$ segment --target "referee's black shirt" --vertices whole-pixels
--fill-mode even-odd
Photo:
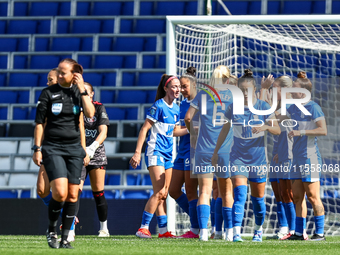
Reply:
[[[44,141],[61,144],[71,144],[80,142],[79,121],[79,116],[82,109],[82,102],[80,92],[77,86],[73,84],[70,88],[63,87],[58,84],[55,84],[43,89],[38,101],[35,122],[38,124],[44,124],[47,117],[47,123],[44,132]]]

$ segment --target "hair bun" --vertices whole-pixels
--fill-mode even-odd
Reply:
[[[186,73],[195,77],[196,75],[196,68],[191,66],[192,67],[188,67],[186,70]]]
[[[253,72],[249,69],[245,69],[244,73],[244,77],[252,77],[253,76]]]
[[[300,71],[297,76],[299,78],[307,78],[307,76],[306,72],[302,71]]]

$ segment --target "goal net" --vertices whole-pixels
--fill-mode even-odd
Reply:
[[[336,235],[340,234],[338,223],[340,219],[339,167],[340,157],[340,127],[340,85],[339,81],[340,71],[340,28],[338,24],[339,16],[230,16],[226,17],[220,16],[207,16],[167,17],[167,73],[181,75],[190,65],[197,68],[198,81],[208,83],[213,70],[219,65],[225,65],[229,67],[231,73],[239,77],[243,74],[245,69],[249,68],[253,71],[259,90],[261,78],[273,74],[275,78],[282,75],[289,75],[294,81],[299,71],[305,71],[313,84],[312,99],[320,105],[326,117],[328,136],[318,138],[318,144],[323,160],[323,170],[321,184],[321,195],[325,208],[326,219],[325,230],[326,235]],[[278,225],[276,211],[276,202],[268,181],[265,198],[267,211],[264,226],[264,233],[271,235],[278,231]],[[243,234],[253,232],[255,223],[249,192],[245,210],[245,217],[242,230]],[[176,228],[177,234],[187,231],[190,226],[189,217],[177,207],[176,212]],[[314,229],[314,222],[312,208],[308,201],[307,227],[309,235]],[[268,160],[272,158],[272,138],[269,134],[267,138]]]

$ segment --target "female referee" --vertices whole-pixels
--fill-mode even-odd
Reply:
[[[323,136],[327,135],[327,130],[324,113],[319,105],[310,99],[304,106],[311,115],[304,115],[296,105],[291,105],[287,110],[287,117],[296,121],[297,125],[288,133],[288,137],[294,140],[292,152],[293,152],[293,160],[290,173],[290,177],[292,184],[293,198],[296,205],[296,227],[295,234],[285,240],[305,240],[309,238],[305,235],[306,224],[306,210],[304,214],[303,206],[305,202],[305,196],[307,195],[308,200],[312,205],[314,213],[315,227],[315,233],[310,239],[314,241],[321,241],[325,240],[324,231],[324,207],[320,197],[320,175],[323,168],[321,156],[317,144],[317,136]],[[297,79],[293,84],[293,88],[302,88],[307,89],[310,93],[312,90],[312,83],[306,76],[306,72],[300,72]],[[292,93],[293,99],[301,99],[305,97],[305,93]],[[285,118],[285,116],[281,116],[280,119]]]
[[[85,88],[94,105],[96,110],[95,115],[91,118],[84,117],[86,140],[86,151],[91,160],[87,166],[83,166],[81,177],[80,192],[82,191],[84,182],[89,173],[93,196],[96,204],[97,212],[100,223],[100,228],[98,237],[109,237],[110,235],[107,226],[107,217],[108,205],[104,194],[105,174],[107,159],[104,145],[103,143],[107,136],[107,132],[109,124],[109,119],[103,104],[93,100],[94,93],[92,85],[89,83],[85,82]],[[79,200],[77,203],[77,212],[79,209]]]
[[[201,241],[208,241],[208,223],[210,212],[210,201],[213,179],[213,172],[217,177],[223,205],[223,214],[226,222],[231,222],[227,219],[231,218],[232,192],[230,177],[228,171],[215,171],[215,165],[211,163],[212,152],[215,147],[216,143],[224,118],[224,113],[232,101],[232,97],[231,93],[228,89],[223,90],[223,84],[227,84],[230,76],[230,71],[226,66],[220,65],[214,71],[210,81],[210,85],[214,90],[217,89],[216,85],[219,85],[218,92],[221,102],[209,96],[206,89],[202,89],[196,96],[191,105],[185,117],[186,126],[192,134],[190,135],[195,135],[195,130],[190,127],[191,119],[197,114],[199,114],[200,122],[199,132],[197,140],[195,155],[194,173],[197,174],[199,186],[199,197],[197,207],[198,218],[200,230],[200,235],[199,237]],[[217,165],[222,169],[229,165],[229,154],[232,141],[232,131],[223,144],[221,151],[220,158]]]
[[[86,146],[83,116],[82,110],[86,116],[90,118],[94,116],[95,110],[93,105],[85,90],[82,75],[82,66],[72,59],[63,59],[58,66],[58,84],[47,87],[42,92],[39,98],[35,122],[36,124],[34,135],[33,158],[34,163],[40,166],[42,159],[46,170],[52,191],[52,197],[49,206],[49,226],[46,233],[48,244],[51,248],[73,248],[67,240],[68,234],[75,215],[75,205],[77,200],[82,167],[83,163],[88,164],[89,159],[85,152]],[[62,207],[63,209],[62,224],[63,224],[62,235],[60,244],[58,244],[56,230],[57,221]],[[46,120],[45,130],[43,126]],[[43,143],[42,141],[43,134],[44,136]]]
[[[178,237],[181,238],[198,238],[199,228],[196,209],[198,196],[197,195],[197,189],[198,183],[196,178],[191,178],[190,168],[190,134],[186,134],[180,138],[177,154],[174,165],[169,191],[170,196],[175,199],[179,206],[189,215],[190,219],[191,227],[189,231]],[[196,86],[197,80],[196,75],[196,68],[190,67],[186,69],[186,73],[182,75],[180,79],[181,87],[181,92],[184,98],[180,105],[180,127],[186,129],[184,118],[192,100],[193,100],[196,95]],[[181,191],[184,182],[186,194]]]
[[[255,219],[255,229],[253,239],[254,242],[262,242],[262,225],[264,221],[266,210],[264,199],[265,186],[266,182],[266,168],[267,164],[264,137],[264,131],[268,131],[274,135],[280,135],[280,129],[274,115],[257,115],[252,113],[248,107],[248,100],[252,100],[255,109],[260,110],[266,110],[270,109],[269,104],[263,101],[257,99],[255,94],[256,84],[251,70],[246,69],[244,74],[238,81],[238,87],[242,90],[244,98],[244,114],[233,114],[233,104],[228,108],[225,113],[228,123],[224,125],[219,136],[214,153],[214,161],[217,161],[219,149],[229,133],[231,125],[230,121],[233,121],[234,137],[234,143],[230,154],[231,162],[231,174],[234,191],[234,202],[232,210],[233,224],[233,242],[239,242],[243,241],[240,235],[241,231],[241,226],[244,214],[244,210],[247,194],[247,180],[249,180],[251,191],[251,199],[253,204]],[[252,94],[248,91],[248,89],[252,89]],[[270,125],[264,125],[267,121]]]
[[[167,231],[167,219],[165,207],[165,200],[167,196],[171,179],[173,163],[172,162],[173,136],[182,136],[188,133],[186,129],[181,129],[179,125],[180,115],[179,106],[173,101],[179,97],[180,93],[180,82],[177,77],[164,74],[158,86],[155,102],[148,111],[146,119],[140,131],[136,147],[136,151],[130,161],[131,166],[135,168],[140,164],[142,147],[148,132],[150,130],[147,141],[147,146],[145,150],[145,161],[150,174],[153,187],[153,194],[149,199],[146,205],[143,213],[141,226],[136,233],[136,236],[142,238],[151,238],[151,234],[149,230],[149,224],[155,212],[157,213],[157,220],[159,228],[159,238],[171,238],[176,236]]]

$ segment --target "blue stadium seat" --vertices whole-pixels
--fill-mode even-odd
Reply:
[[[115,40],[115,42],[113,48],[114,51],[143,51],[144,45],[144,40],[143,38],[131,37],[123,38],[125,37],[117,37]]]
[[[106,110],[110,120],[121,120],[125,119],[125,109],[121,108],[116,108],[106,107]]]
[[[9,85],[13,87],[32,86],[37,86],[38,84],[38,78],[39,78],[37,74],[29,73],[12,73],[11,75],[10,73]]]
[[[57,33],[59,34],[63,34],[70,33],[70,20],[57,20]]]
[[[260,15],[261,13],[261,1],[249,1],[249,7],[248,14],[251,15]],[[269,1],[268,2],[269,4]]]
[[[197,15],[197,11],[198,7],[197,5],[197,1],[187,1],[184,10],[185,13],[183,14],[188,15]]]
[[[135,31],[135,33],[164,33],[166,32],[165,25],[165,20],[151,19],[137,19]]]
[[[1,91],[0,96],[0,104],[7,103],[17,103],[18,95],[19,94],[15,91]]]
[[[29,93],[30,95],[29,91],[18,91],[18,99],[17,99],[18,101],[16,102],[21,103],[29,103]]]
[[[165,70],[166,66],[166,55],[160,55],[158,59],[157,69],[158,68],[164,68]]]
[[[332,14],[340,14],[340,1],[335,1],[333,0],[332,3]]]
[[[134,86],[135,84],[135,73],[124,72],[122,76],[122,86]]]
[[[51,28],[50,22],[51,24],[50,20],[40,20],[39,22],[38,20],[37,33],[40,34],[49,34],[50,32],[50,26]]]
[[[8,34],[33,34],[37,33],[37,21],[31,20],[10,20],[9,23],[7,31]]]
[[[0,120],[7,120],[8,108],[6,107],[0,107]],[[1,95],[0,98],[0,103],[4,103],[1,101]]]
[[[227,8],[228,8],[232,15],[247,15],[248,13],[248,1],[228,1],[224,2]],[[227,14],[220,4],[219,6],[218,4],[217,11],[217,15],[227,15]]]
[[[268,1],[268,5],[267,14],[269,15],[273,15],[280,14],[281,5],[281,1]]]
[[[28,12],[28,2],[14,2],[14,16],[27,16]]]
[[[325,7],[326,9],[325,4],[326,6],[325,1],[312,1],[312,14],[325,14]]]
[[[130,120],[137,120],[138,118],[138,108],[127,108],[126,110],[126,114],[125,119]]]
[[[6,76],[8,76],[4,73],[1,74],[0,72],[0,88],[2,86],[6,86],[7,85],[6,82]]]
[[[157,39],[154,37],[147,37],[145,38],[144,51],[156,51]]]
[[[126,174],[126,181],[127,185],[140,185],[141,183],[141,175],[139,174]]]
[[[0,3],[0,16],[7,16],[7,14],[8,4],[6,3]]]
[[[133,56],[126,56],[124,57],[124,61],[123,68],[136,68],[136,57],[135,55]]]
[[[59,7],[59,16],[68,16],[70,15],[71,3],[72,2],[60,2]]]
[[[60,59],[60,57],[59,56],[47,55],[33,55],[32,57],[31,55],[30,69],[52,69],[57,67],[59,63]]]
[[[133,24],[135,22],[131,19],[121,19],[120,26],[120,33],[132,33],[133,31]]]
[[[100,32],[103,33],[114,33],[114,20],[103,20],[102,23],[102,28]]]
[[[121,176],[119,175],[113,174],[111,175],[112,174],[108,175],[105,185],[121,185]]]
[[[123,68],[124,56],[97,55],[98,56],[95,56],[94,64],[94,68]]]
[[[123,5],[119,2],[94,2],[93,8],[92,15],[121,15],[121,5]]]
[[[35,51],[39,52],[40,51],[50,51],[49,38],[36,38],[35,43]]]
[[[104,75],[103,84],[101,85],[106,86],[116,86],[116,73],[105,73]]]
[[[93,38],[91,37],[85,37],[83,38],[82,38],[80,51],[92,51],[93,47]]]
[[[18,194],[17,190],[0,190],[0,197],[1,199],[10,198],[18,198]]]
[[[26,198],[31,198],[31,191],[29,190],[22,190],[20,197],[21,199]]]
[[[28,115],[27,119],[30,120],[35,120],[36,114],[36,109],[37,108],[33,107],[28,111]]]
[[[105,198],[108,199],[119,199],[120,197],[120,191],[118,190],[105,190]]]
[[[117,102],[118,103],[139,103],[143,104],[146,103],[147,94],[145,91],[125,90],[121,90],[118,95]]]
[[[7,56],[5,55],[0,55],[0,69],[7,69]]]
[[[78,55],[78,59],[77,62],[82,65],[84,69],[88,69],[92,68],[92,56],[88,55]]]
[[[123,6],[122,4],[121,15],[131,15],[129,16],[133,15],[134,7],[134,2],[132,1],[125,1],[127,2],[122,2]]]
[[[151,55],[152,56],[144,55],[143,58],[143,68],[155,68],[156,62],[156,57]]]
[[[84,77],[84,81],[89,82],[91,85],[96,86],[101,86],[102,84],[103,79],[103,75],[100,73],[84,73],[83,76]]]
[[[71,31],[71,33],[100,33],[101,29],[101,22],[100,20],[90,19],[91,20],[88,19],[84,20],[75,20],[73,21],[73,25]]]
[[[0,21],[0,32],[1,34],[5,34],[6,33],[6,29],[7,23],[6,21]]]
[[[140,1],[140,15],[146,15],[150,16],[154,14],[153,12],[154,6],[152,1],[148,2],[146,2],[142,1],[141,3]]]
[[[8,52],[17,51],[17,46],[18,44],[17,39],[13,38],[0,38],[0,52]]]
[[[98,50],[101,51],[112,51],[113,39],[114,38],[106,37],[100,37],[99,40]]]
[[[57,16],[59,11],[59,3],[57,2],[33,2],[32,1],[31,6],[29,13],[30,16],[42,16],[42,14],[45,16]]]
[[[90,15],[90,8],[91,2],[77,2],[77,16],[86,16]]]
[[[101,90],[101,97],[100,102],[104,104],[109,103],[115,103],[115,91],[113,90]],[[125,111],[124,114],[121,115],[123,115],[122,118],[125,118]]]
[[[26,120],[28,116],[28,109],[24,107],[14,107],[13,110],[13,120]]]
[[[17,51],[28,51],[28,38],[19,38],[18,40]]]
[[[37,102],[41,94],[41,90],[36,90],[35,92],[35,96],[34,100],[35,98],[34,103],[36,103]]]
[[[155,15],[184,15],[184,11],[185,1],[174,1],[176,2],[170,1],[172,2],[156,2],[156,10]]]
[[[147,99],[146,103],[154,103],[155,101],[156,96],[157,92],[156,88],[155,90],[149,90],[147,93]]]
[[[162,73],[152,73],[146,72],[144,73],[139,73],[139,77],[137,85],[138,84],[140,86],[158,86],[161,78],[162,77]]]
[[[83,190],[81,193],[80,198],[88,199],[92,199],[93,198],[92,191],[90,190]]]
[[[298,1],[294,0],[296,1],[285,1],[283,2],[284,6],[283,9],[282,14],[304,14],[306,15],[311,14],[312,10],[312,1]]]
[[[151,192],[142,190],[141,191],[129,190],[124,190],[121,195],[121,199],[149,199],[152,194]]]
[[[73,38],[53,38],[51,50],[54,51],[80,51],[81,38],[71,37]]]
[[[141,185],[147,186],[148,185],[152,185],[152,181],[151,180],[150,175],[146,174],[144,174],[144,177],[143,177]]]

